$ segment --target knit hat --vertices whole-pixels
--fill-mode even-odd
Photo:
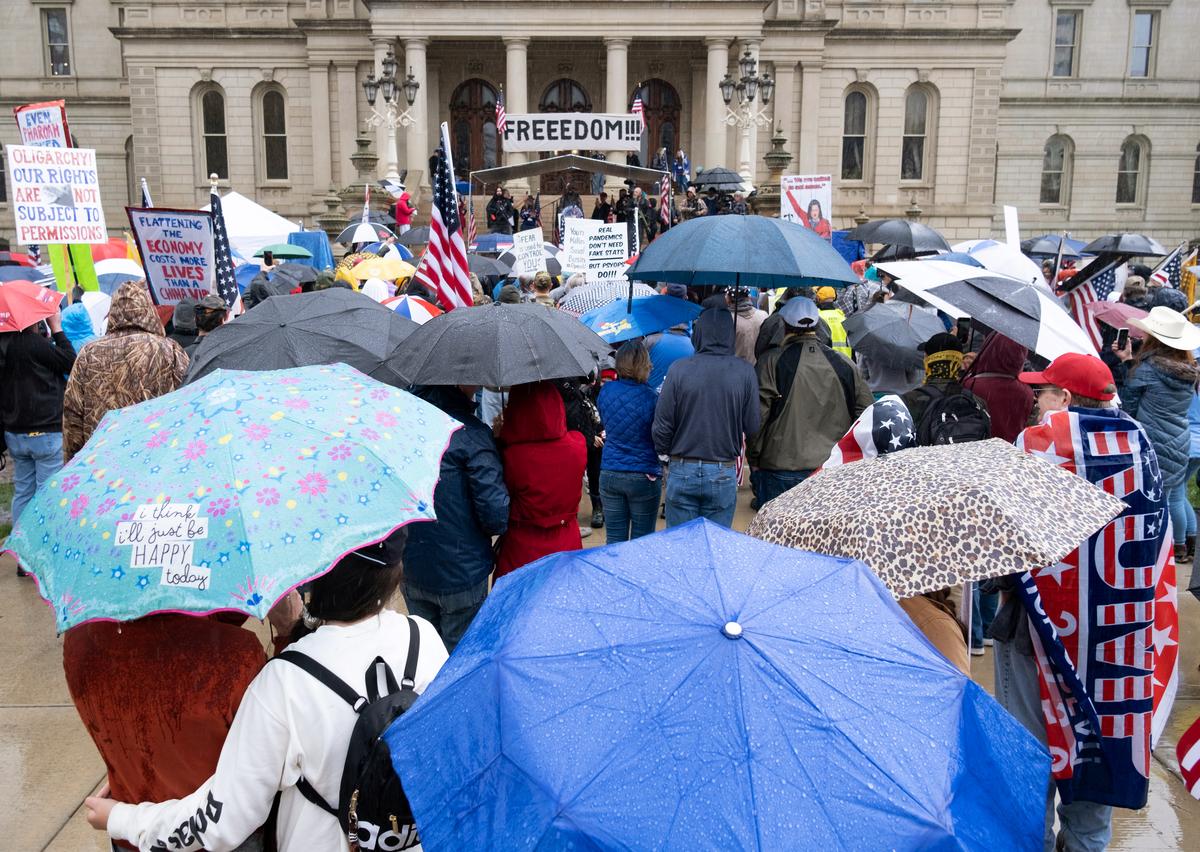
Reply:
[[[510,284],[506,284],[500,290],[498,302],[501,304],[517,304],[521,303],[522,299],[520,291],[516,285]]]
[[[666,285],[666,295],[687,300],[688,295],[687,285],[676,283],[670,283]]]

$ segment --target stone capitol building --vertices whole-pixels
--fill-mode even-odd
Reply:
[[[1019,207],[1022,235],[1067,231],[1081,238],[1119,230],[1146,232],[1166,244],[1197,237],[1200,227],[1200,21],[1195,0],[457,0],[0,0],[0,103],[7,117],[18,104],[64,98],[77,145],[98,150],[106,217],[117,234],[126,223],[123,206],[137,202],[144,177],[158,206],[194,207],[207,203],[210,171],[229,187],[310,228],[331,194],[356,182],[356,139],[368,132],[380,177],[387,171],[388,129],[363,130],[370,111],[362,85],[393,50],[400,80],[410,73],[419,85],[407,125],[394,131],[398,166],[427,206],[428,158],[446,121],[459,173],[539,156],[501,151],[495,124],[495,100],[502,91],[507,113],[628,112],[636,96],[645,104],[647,151],[685,149],[693,167],[737,167],[743,131],[728,125],[719,83],[747,51],[776,84],[762,124],[748,131],[757,184],[767,179],[764,157],[777,135],[793,158],[789,174],[833,174],[833,226],[851,227],[856,217],[917,215],[955,240],[1003,233],[1001,204]],[[6,181],[0,183],[0,236],[14,236]],[[0,143],[18,142],[15,121],[0,121]],[[540,178],[544,192],[561,192],[562,175]],[[511,187],[520,196],[536,178]]]

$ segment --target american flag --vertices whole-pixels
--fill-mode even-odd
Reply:
[[[665,173],[661,176],[660,185],[660,217],[663,231],[669,229],[671,222],[671,185],[670,176]]]
[[[1135,420],[1116,408],[1059,411],[1019,435],[1016,446],[1085,479],[1125,502],[1125,510],[1056,565],[1023,574],[1017,588],[1030,619],[1053,773],[1065,802],[1081,799],[1137,809],[1147,802],[1151,751],[1168,718],[1178,685],[1179,620],[1172,531],[1160,470],[1147,435]],[[1061,634],[1055,625],[1069,625]]]
[[[506,112],[504,105],[503,90],[502,87],[497,95],[495,106],[495,123],[497,132],[501,137],[505,133],[507,124]]]
[[[31,244],[26,247],[26,252],[33,264],[36,266],[41,265],[40,245],[35,244]]]
[[[141,194],[142,208],[150,208],[154,207],[151,197],[147,181],[144,177],[140,178]]]
[[[916,435],[909,409],[898,395],[889,394],[882,397],[862,412],[850,429],[834,446],[830,456],[821,469],[832,467],[879,456],[916,446]]]
[[[438,296],[439,301],[448,310],[473,304],[466,249],[461,230],[447,147],[440,147],[430,159],[433,195],[430,223],[430,239],[426,250],[415,273],[414,278],[430,287]],[[443,141],[445,141],[445,125],[443,125]]]
[[[646,130],[646,123],[644,103],[641,97],[641,91],[639,86],[638,92],[633,101],[631,109],[631,113],[638,116],[643,130]]]
[[[1185,260],[1183,253],[1187,244],[1183,243],[1173,251],[1157,265],[1150,275],[1150,280],[1146,283],[1180,289],[1182,268],[1186,263],[1190,263],[1191,255]]]
[[[1187,788],[1195,798],[1200,799],[1200,718],[1197,718],[1178,740],[1176,752],[1180,770]]]
[[[211,211],[213,220],[214,248],[214,262],[217,294],[223,299],[229,308],[233,309],[240,295],[235,276],[229,240],[223,216],[219,193],[214,188],[210,195]]]
[[[466,233],[465,237],[468,248],[473,247],[477,239],[477,231],[474,212],[473,200],[470,196],[464,197],[460,196],[459,200],[460,210],[460,221],[466,222]]]
[[[1070,310],[1074,319],[1088,335],[1097,351],[1101,350],[1103,343],[1102,332],[1094,314],[1086,308],[1092,302],[1106,301],[1117,285],[1119,261],[1109,265],[1069,291],[1067,298]]]

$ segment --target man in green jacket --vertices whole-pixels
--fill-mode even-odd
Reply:
[[[816,333],[821,318],[815,303],[806,297],[793,297],[780,311],[787,332],[782,346],[768,351],[757,362],[762,426],[747,450],[756,497],[760,506],[804,480],[827,459],[835,443],[844,435],[861,412],[873,402],[872,392],[851,361],[818,341]]]

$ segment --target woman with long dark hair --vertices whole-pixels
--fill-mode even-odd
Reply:
[[[140,848],[232,850],[267,821],[278,792],[276,839],[279,852],[310,850],[348,850],[348,840],[336,817],[307,796],[312,791],[337,810],[346,751],[359,714],[343,698],[298,665],[274,660],[251,683],[235,716],[213,776],[191,795],[164,803],[121,804],[100,796],[86,799],[89,824]],[[405,616],[387,607],[401,583],[406,530],[400,529],[382,543],[354,551],[309,585],[288,651],[298,651],[321,665],[363,697],[372,694],[367,675],[376,680],[378,658],[398,677],[404,670],[412,637],[419,642],[413,689],[420,694],[429,684],[447,658],[442,641],[428,621]]]
[[[815,198],[810,200],[807,211],[807,217],[810,229],[819,236],[828,240],[832,239],[830,223],[823,215],[822,204]]]

